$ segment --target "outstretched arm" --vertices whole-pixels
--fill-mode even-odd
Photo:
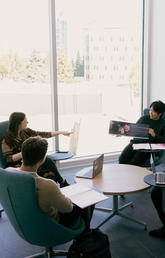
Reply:
[[[51,132],[53,138],[53,136],[61,135],[68,136],[69,136],[74,132],[64,131],[53,131],[55,132]]]
[[[12,155],[12,159],[14,162],[18,160],[21,160],[22,158],[22,153],[20,152],[16,154],[14,154]]]
[[[38,135],[44,138],[49,138],[55,136],[62,135],[67,136],[71,136],[69,135],[73,133],[74,132],[64,131],[56,131],[50,132],[40,131],[36,131],[29,128],[27,128],[27,129],[23,131],[23,135],[24,133],[23,138],[26,139],[30,137],[30,136],[34,137],[32,136],[38,136]]]

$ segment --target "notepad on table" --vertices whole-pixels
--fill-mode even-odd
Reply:
[[[70,199],[71,199],[72,202],[81,208],[85,208],[92,205],[104,200],[105,200],[109,198],[102,193],[98,192],[95,190],[80,183],[76,183],[62,188],[60,189],[63,194]]]
[[[142,149],[151,150],[165,150],[165,144],[163,143],[135,143],[137,144],[133,144],[133,149],[136,150]]]

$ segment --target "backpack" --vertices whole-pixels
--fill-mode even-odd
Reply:
[[[68,252],[67,258],[111,258],[110,247],[108,236],[99,229],[92,229],[88,232],[83,234],[76,239],[74,239],[72,244],[69,249]]]

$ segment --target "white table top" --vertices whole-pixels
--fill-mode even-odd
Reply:
[[[128,194],[142,191],[150,187],[149,185],[144,182],[144,176],[149,175],[147,174],[152,174],[152,172],[145,168],[139,167],[139,166],[120,164],[104,164],[102,173],[98,175],[93,179],[91,179],[79,178],[75,176],[75,182],[79,183],[83,183],[91,187],[93,187],[101,191],[105,194],[114,195]]]

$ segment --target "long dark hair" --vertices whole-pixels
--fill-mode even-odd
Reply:
[[[19,144],[16,138],[18,135],[18,130],[19,126],[21,123],[25,118],[25,114],[21,112],[14,112],[10,115],[9,120],[8,131],[6,132],[2,138],[2,140],[4,139],[7,144],[11,147],[17,147],[18,144],[19,146]]]
[[[21,123],[25,118],[25,114],[21,112],[14,112],[10,115],[9,120],[9,132],[15,136],[16,138],[18,135],[18,128]]]

